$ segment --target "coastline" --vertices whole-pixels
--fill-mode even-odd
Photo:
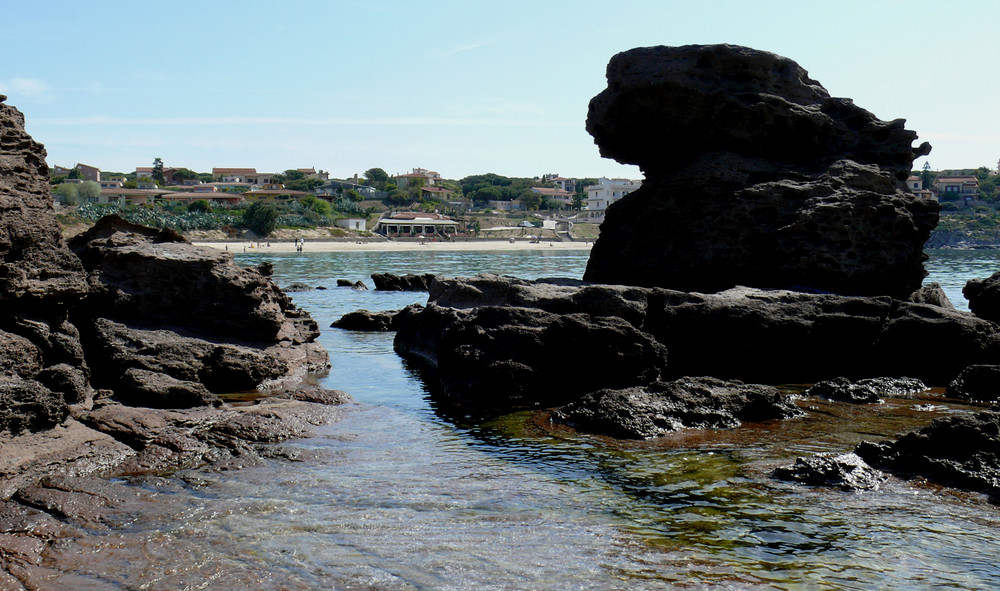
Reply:
[[[536,244],[528,241],[488,240],[480,240],[445,242],[388,241],[382,242],[365,242],[306,240],[302,252],[362,252],[445,251],[508,251],[531,250],[590,250],[594,241],[578,242],[541,241]],[[295,241],[257,241],[253,242],[242,240],[240,241],[195,241],[194,244],[237,253],[292,253],[297,251]]]

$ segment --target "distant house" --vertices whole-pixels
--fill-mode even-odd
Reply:
[[[446,200],[454,191],[437,186],[425,186],[421,188],[421,197],[434,198],[441,200]]]
[[[101,172],[99,168],[79,163],[75,166],[80,174],[81,178],[99,183],[101,180]]]
[[[397,175],[392,178],[396,181],[397,188],[401,189],[406,187],[411,184],[420,184],[423,186],[435,186],[436,182],[440,182],[441,178],[439,173],[420,168],[414,168],[411,173]]]
[[[523,205],[520,200],[514,200],[509,201],[497,200],[487,201],[488,208],[497,211],[520,211],[524,209]]]
[[[121,187],[112,187],[110,188],[102,188],[98,200],[99,203],[115,203],[121,205],[144,205],[153,201],[166,192],[162,190],[148,189],[129,189]]]
[[[301,173],[305,179],[313,179],[313,178],[326,181],[329,180],[329,172],[321,170],[317,171],[314,167],[308,168],[299,168],[295,170]]]
[[[153,167],[136,167],[135,174],[137,179],[152,179],[153,175]]]
[[[584,220],[591,223],[599,224],[604,221],[605,212],[609,205],[641,187],[642,182],[638,180],[620,179],[610,179],[601,177],[597,185],[586,186],[587,198],[587,205],[585,210],[581,213]]]
[[[389,237],[408,237],[425,236],[430,237],[436,235],[445,237],[456,234],[459,230],[459,223],[446,216],[435,213],[413,212],[394,212],[379,219],[375,226],[374,231]]]
[[[56,165],[50,167],[50,178],[63,177],[68,176],[72,169]]]
[[[552,183],[562,190],[571,193],[575,193],[576,189],[575,180],[562,177],[557,173],[551,173],[543,175],[543,181]]]
[[[246,183],[257,186],[262,186],[273,182],[273,173],[258,173],[255,168],[223,168],[217,167],[212,169],[213,182],[229,182]]]
[[[549,203],[564,207],[571,206],[574,193],[563,190],[558,188],[532,187],[531,191],[539,194],[547,198]]]
[[[282,188],[271,188],[267,189],[252,190],[242,194],[243,198],[249,201],[268,200],[281,200],[300,199],[306,197],[314,196],[312,192],[290,190]]]
[[[232,205],[236,205],[244,200],[244,195],[238,193],[218,192],[199,190],[194,190],[190,191],[166,191],[161,193],[157,199],[163,202],[189,204],[193,202],[202,200],[220,204]]]
[[[906,183],[908,188],[913,192],[915,192],[922,189],[922,180],[920,176],[912,175],[907,178]]]
[[[939,175],[932,185],[931,190],[939,201],[962,201],[966,202],[978,200],[979,192],[979,182],[977,177],[969,175]]]
[[[376,193],[375,188],[367,185],[360,184],[354,181],[344,180],[328,179],[327,182],[315,189],[317,195],[328,196],[333,196],[348,190],[354,190],[364,196],[372,196]]]
[[[364,231],[367,229],[366,224],[366,220],[361,218],[349,218],[336,221],[337,226],[345,229],[359,231]]]

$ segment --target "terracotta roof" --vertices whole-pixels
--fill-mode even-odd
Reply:
[[[314,193],[303,191],[299,191],[284,189],[260,189],[262,190],[251,191],[245,194],[248,195],[288,195],[292,196],[305,195],[314,195]]]
[[[413,212],[398,212],[388,217],[381,219],[386,220],[412,220],[417,218],[443,220],[450,220],[450,217],[435,213]]]
[[[256,175],[257,173],[256,168],[213,168],[212,171],[213,174],[252,174]]]
[[[449,193],[454,191],[441,187],[433,186],[428,187],[422,187],[422,191],[429,192],[433,192],[442,193],[447,192]]]

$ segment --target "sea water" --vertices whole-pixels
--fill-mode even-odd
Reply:
[[[511,590],[602,589],[988,589],[1000,587],[1000,568],[994,559],[1000,511],[977,496],[894,479],[875,492],[851,493],[773,481],[768,472],[802,454],[850,450],[860,440],[893,436],[956,410],[934,396],[852,408],[815,402],[807,418],[752,426],[730,432],[689,431],[651,442],[624,442],[579,434],[547,424],[543,416],[524,412],[477,425],[438,416],[419,377],[392,351],[392,333],[354,333],[326,327],[342,314],[356,309],[387,310],[425,301],[426,294],[333,288],[337,279],[366,280],[372,272],[431,273],[452,276],[489,272],[523,277],[582,277],[587,251],[316,253],[238,255],[244,265],[271,260],[278,285],[300,282],[330,289],[293,293],[295,304],[309,311],[322,327],[321,343],[330,351],[332,369],[321,385],[347,391],[355,400],[341,422],[319,428],[314,437],[285,443],[286,457],[236,471],[188,470],[169,477],[142,479],[129,483],[152,494],[149,511],[129,516],[122,527],[86,539],[87,551],[70,574],[75,588],[180,589],[507,589]],[[997,251],[931,252],[928,281],[938,281],[959,307],[961,285],[971,277],[986,277],[997,268]]]

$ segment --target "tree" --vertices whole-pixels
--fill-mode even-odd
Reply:
[[[69,179],[83,179],[82,175],[78,167],[73,167],[65,178]]]
[[[174,181],[182,183],[188,180],[195,180],[199,179],[199,173],[198,173],[186,168],[179,168],[174,172],[173,177]]]
[[[196,212],[211,213],[212,209],[210,204],[206,199],[201,199],[192,202],[188,205],[187,210],[189,212]]]
[[[73,183],[63,183],[55,187],[54,191],[66,205],[76,205],[78,202],[78,197],[77,184]]]
[[[925,161],[922,170],[921,175],[921,179],[922,189],[929,190],[933,184],[936,176],[932,171],[929,161]]]
[[[364,172],[364,177],[368,185],[377,187],[381,184],[387,183],[389,176],[382,168],[376,168],[371,168]]]
[[[159,183],[162,183],[164,179],[163,174],[163,162],[161,158],[157,157],[153,160],[152,174],[152,178]]]
[[[577,211],[581,211],[583,207],[585,200],[585,196],[580,193],[575,193],[572,198],[573,209]]]
[[[354,202],[358,202],[363,201],[363,196],[359,192],[354,189],[350,189],[345,192],[345,194],[350,200]]]
[[[260,237],[266,237],[277,227],[278,211],[274,204],[261,201],[256,201],[247,209],[242,218],[244,226],[256,234]]]
[[[85,181],[78,184],[77,191],[79,200],[83,202],[95,201],[99,198],[101,191],[100,185],[94,181]]]

